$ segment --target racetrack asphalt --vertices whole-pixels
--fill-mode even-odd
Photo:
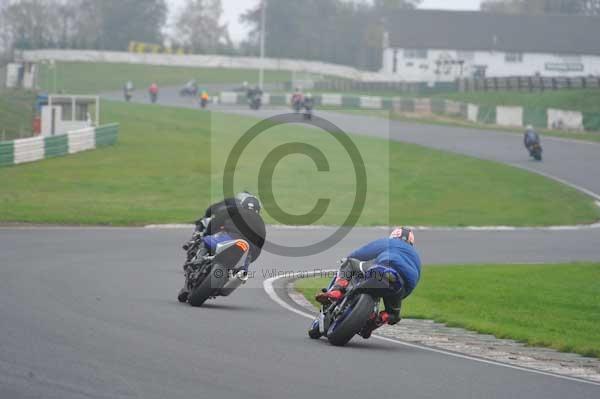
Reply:
[[[0,227],[0,398],[271,398],[356,398],[360,397],[455,398],[600,398],[600,386],[517,370],[375,340],[354,339],[346,348],[335,348],[322,341],[315,342],[306,337],[307,320],[279,306],[265,294],[261,282],[278,274],[335,267],[335,261],[366,241],[386,234],[382,229],[355,229],[341,243],[317,255],[299,258],[280,256],[265,252],[253,267],[254,273],[248,284],[227,298],[219,298],[198,309],[177,303],[176,294],[183,281],[181,266],[183,253],[179,248],[191,233],[185,229],[30,227]],[[418,231],[418,247],[426,264],[436,263],[600,261],[600,229],[557,231],[531,229],[514,231]],[[458,128],[394,123],[392,138],[415,142],[430,137],[434,148],[441,142],[457,151],[484,158],[489,150],[491,159],[530,166],[595,191],[600,191],[600,146],[545,140],[548,161],[538,165],[526,161],[518,135]],[[320,239],[333,231],[328,228],[310,230],[269,227],[269,238],[277,243],[297,246]],[[334,114],[343,123],[373,125],[371,118]],[[552,157],[567,156],[564,163]],[[585,178],[577,170],[587,170]]]

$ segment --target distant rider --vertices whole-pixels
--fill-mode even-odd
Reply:
[[[154,102],[156,101],[159,91],[159,89],[157,83],[152,83],[149,88],[149,93],[152,100]]]
[[[189,253],[195,242],[200,239],[202,246],[200,250],[205,255],[213,255],[219,243],[236,239],[245,239],[250,246],[248,262],[245,266],[247,271],[250,263],[254,262],[259,257],[266,238],[266,227],[260,215],[262,205],[257,197],[248,192],[241,192],[234,198],[228,198],[220,202],[213,204],[206,209],[204,217],[196,221],[196,228],[190,241],[183,246],[184,250],[188,251],[188,257],[184,267],[186,274],[186,283],[177,297],[180,302],[186,302],[189,295],[189,290],[187,282],[187,274],[194,265],[192,261],[196,253]]]
[[[347,258],[365,262],[372,261],[372,265],[366,270],[364,274],[379,278],[387,278],[395,288],[395,293],[384,297],[385,311],[380,312],[376,320],[371,320],[359,334],[365,338],[369,338],[373,330],[386,323],[392,326],[401,320],[400,312],[402,300],[410,295],[417,285],[421,274],[421,260],[414,247],[415,239],[413,231],[408,228],[396,228],[389,237],[376,240],[352,252]],[[332,281],[327,291],[317,295],[316,300],[324,305],[341,300],[352,276],[349,271],[350,263],[345,259],[337,275]]]
[[[524,137],[524,144],[527,149],[530,153],[535,145],[539,145],[540,143],[540,138],[538,134],[534,129],[532,125],[528,125],[525,132]]]

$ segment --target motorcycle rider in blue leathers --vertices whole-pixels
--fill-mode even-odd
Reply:
[[[189,253],[184,268],[186,275],[186,282],[178,295],[178,300],[185,303],[189,297],[188,275],[195,266],[194,259],[201,259],[203,255],[213,255],[219,243],[236,239],[243,239],[249,243],[249,256],[244,269],[248,270],[249,265],[259,257],[266,238],[266,227],[260,215],[261,204],[258,198],[247,192],[241,192],[234,198],[228,198],[221,202],[211,205],[206,211],[203,217],[196,222],[196,228],[191,240],[182,247]],[[197,250],[195,244],[200,239],[201,247]]]
[[[538,134],[534,129],[532,125],[528,125],[525,132],[524,137],[524,144],[528,151],[531,152],[533,146],[537,144],[540,144],[540,138]]]
[[[391,282],[396,291],[391,294],[383,297],[385,308],[378,316],[377,320],[370,320],[360,333],[363,338],[369,338],[373,330],[384,324],[394,325],[401,320],[400,313],[402,300],[411,294],[418,284],[421,273],[421,260],[414,247],[415,238],[412,230],[407,228],[396,228],[389,237],[376,240],[354,251],[349,255],[350,259],[366,262],[372,261],[372,265],[365,271],[365,275],[380,278],[386,278]],[[326,292],[319,293],[316,297],[317,301],[324,305],[342,300],[351,277],[348,273],[349,261],[343,260],[342,266]]]

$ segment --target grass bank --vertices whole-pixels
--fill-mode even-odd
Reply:
[[[258,71],[246,69],[206,68],[159,66],[136,64],[65,62],[57,62],[55,70],[46,64],[41,65],[39,79],[40,86],[47,91],[61,91],[71,94],[95,94],[101,92],[121,89],[127,80],[132,80],[137,90],[145,90],[152,82],[156,82],[159,86],[182,85],[192,79],[196,79],[201,88],[203,84],[226,84],[241,85],[245,81],[255,85],[258,80]],[[291,72],[283,71],[265,71],[265,83],[287,82],[291,80]]]
[[[0,222],[136,225],[156,223],[191,222],[210,200],[222,199],[223,169],[232,147],[248,129],[256,123],[255,119],[197,110],[110,102],[103,102],[103,117],[106,122],[121,122],[119,145],[66,157],[0,169]],[[455,226],[468,225],[546,225],[587,223],[598,219],[600,211],[589,198],[574,190],[542,177],[505,165],[433,150],[418,146],[359,136],[349,136],[359,149],[366,168],[367,193],[364,209],[357,217],[359,225],[387,225],[391,224]],[[313,160],[306,155],[288,154],[278,161],[271,159],[274,199],[265,198],[266,221],[272,224],[282,220],[269,213],[277,205],[291,214],[300,215],[309,212],[320,198],[331,199],[326,211],[319,219],[301,218],[296,223],[338,225],[343,223],[352,206],[357,185],[352,162],[335,138],[316,130],[294,125],[288,125],[268,130],[243,151],[237,167],[234,188],[255,191],[269,189],[258,185],[257,177],[267,154],[283,144],[293,142],[315,146],[327,157],[328,165],[322,172],[317,169]]]
[[[600,357],[600,264],[575,264],[535,265],[483,265],[432,267],[425,267],[420,284],[415,291],[403,304],[403,317],[429,319],[499,337],[515,339],[534,346],[550,347],[561,351],[578,353],[587,356]],[[314,303],[314,294],[328,283],[327,279],[300,279],[295,287]]]

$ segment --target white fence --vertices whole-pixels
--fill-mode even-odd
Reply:
[[[262,66],[265,70],[277,70],[314,73],[361,81],[383,81],[400,80],[397,75],[378,73],[359,70],[352,67],[322,62],[290,59],[282,59],[268,58],[262,59],[255,57],[238,57],[214,55],[179,55],[157,54],[142,54],[123,52],[117,52],[82,50],[28,50],[22,52],[20,59],[27,62],[39,62],[49,60],[68,62],[84,62],[140,64],[168,66],[241,69],[258,69]]]

